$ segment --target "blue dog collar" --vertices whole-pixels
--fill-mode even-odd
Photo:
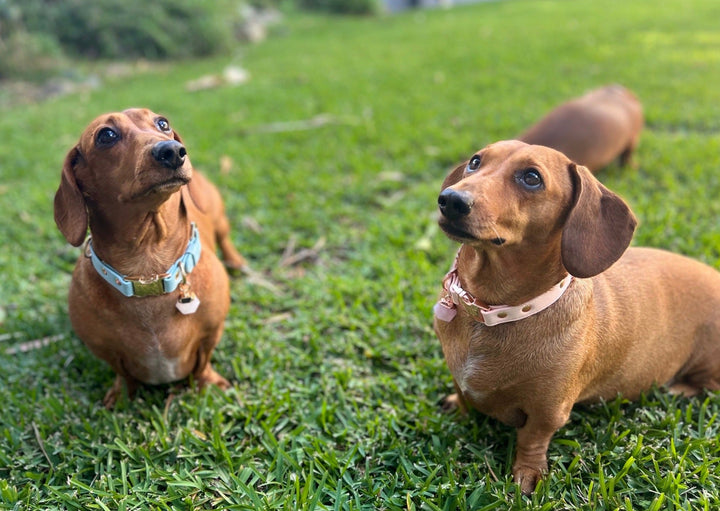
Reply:
[[[93,250],[91,236],[86,242],[86,254],[91,260],[92,265],[100,276],[114,288],[127,297],[133,297],[155,296],[173,292],[180,284],[185,282],[186,276],[192,272],[199,260],[202,248],[197,227],[192,222],[190,239],[184,253],[165,273],[146,277],[133,277],[122,275],[98,257]]]

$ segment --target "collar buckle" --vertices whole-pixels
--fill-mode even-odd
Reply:
[[[165,273],[161,274],[157,274],[150,277],[126,277],[126,279],[132,282],[133,288],[134,296],[141,297],[147,296],[160,295],[165,293],[164,284],[164,279],[168,277],[169,273]]]
[[[460,286],[456,272],[451,279],[447,290],[450,299],[455,306],[461,306],[468,315],[480,322],[484,322],[483,312],[487,311],[487,308],[479,304],[475,297]]]

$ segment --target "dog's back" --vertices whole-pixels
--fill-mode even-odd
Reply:
[[[651,387],[653,383],[670,385],[671,389],[679,393],[694,394],[705,388],[713,390],[720,389],[720,276],[715,269],[687,257],[661,250],[649,248],[630,248],[616,263],[603,273],[593,278],[593,312],[600,321],[593,323],[587,338],[595,339],[595,347],[605,360],[591,376],[578,400],[595,401],[599,399],[612,399],[619,393],[630,399],[637,398],[640,392]]]
[[[619,157],[621,165],[627,164],[637,144],[640,132],[643,126],[642,106],[632,92],[619,85],[612,85],[593,90],[582,96],[571,100],[558,106],[518,138],[524,142],[553,148],[562,152],[572,160],[594,171],[601,169]]]

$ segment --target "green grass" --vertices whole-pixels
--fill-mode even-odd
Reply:
[[[641,221],[634,243],[669,248],[720,267],[720,62],[717,1],[524,1],[520,0],[372,18],[346,19],[294,16],[265,44],[240,49],[234,57],[163,65],[132,77],[108,79],[101,89],[32,105],[6,106],[0,111],[0,238],[0,320],[0,507],[11,509],[385,509],[389,510],[450,509],[719,509],[720,503],[718,396],[678,399],[654,390],[638,403],[615,402],[576,409],[549,447],[550,474],[532,498],[520,497],[509,476],[515,432],[481,415],[442,416],[435,405],[453,386],[431,326],[431,305],[456,247],[435,228],[435,197],[447,168],[488,142],[514,136],[557,103],[599,85],[618,81],[634,90],[645,104],[647,124],[637,156],[638,170],[607,169],[601,178],[629,201]],[[102,112],[144,105],[167,115],[183,137],[193,162],[221,186],[234,227],[234,240],[255,269],[278,287],[278,294],[239,277],[232,282],[232,304],[225,335],[214,357],[216,368],[235,383],[231,391],[195,393],[182,386],[143,388],[134,402],[123,399],[112,413],[99,404],[114,375],[72,335],[64,300],[78,250],[66,244],[52,221],[52,201],[64,156],[89,120]],[[188,93],[184,82],[222,68],[236,62],[250,70],[252,81],[240,87]],[[268,123],[309,119],[321,114],[333,115],[334,123],[307,131],[268,133],[260,129]],[[318,258],[289,269],[278,265],[291,238],[299,251],[326,240]],[[23,353],[14,352],[30,340],[53,338],[49,345]],[[221,174],[219,161],[230,156],[233,169]],[[261,226],[259,233],[247,227],[249,217]]]

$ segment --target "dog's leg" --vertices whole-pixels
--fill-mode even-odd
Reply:
[[[210,358],[213,350],[218,343],[222,334],[222,327],[217,332],[217,333],[204,341],[201,345],[198,350],[196,367],[193,373],[195,381],[200,390],[209,384],[215,385],[222,390],[227,390],[231,385],[228,380],[223,377],[214,370],[210,362]]]
[[[720,345],[717,340],[720,336],[720,325],[713,324],[697,329],[697,336],[695,342],[696,350],[686,364],[669,384],[669,390],[671,394],[687,397],[695,396],[706,390],[711,392],[720,390]]]
[[[227,267],[236,270],[240,270],[247,267],[247,262],[244,258],[235,248],[230,238],[230,224],[228,219],[223,212],[215,221],[215,230],[216,240],[220,248],[223,261]]]
[[[526,423],[517,431],[517,450],[513,470],[514,480],[520,487],[523,494],[530,495],[535,489],[538,482],[547,471],[547,452],[551,439],[555,432],[567,422],[572,406],[571,402],[569,406],[565,406],[553,413],[546,409],[528,414]]]
[[[131,377],[125,377],[118,374],[115,379],[114,383],[104,396],[103,403],[106,409],[113,409],[118,399],[122,393],[123,383],[125,383],[129,399],[133,398],[138,385],[137,381]]]
[[[231,386],[228,380],[223,377],[213,369],[211,364],[207,363],[203,371],[195,376],[199,388],[201,389],[210,384],[217,386],[222,390],[228,390]]]
[[[687,375],[682,380],[671,383],[668,389],[670,394],[677,395],[684,397],[691,397],[699,394],[705,390],[713,392],[720,390],[720,377],[716,376],[714,378],[712,374],[709,370],[705,370],[696,375]]]
[[[453,394],[448,395],[441,399],[438,403],[443,413],[450,413],[458,409],[462,414],[467,414],[467,407],[462,397],[462,394],[460,388],[454,380],[454,384],[456,392]]]
[[[700,393],[701,389],[689,384],[682,382],[672,384],[668,389],[668,392],[673,395],[676,395],[684,397],[691,397],[696,395]]]
[[[636,148],[638,143],[638,138],[632,140],[629,144],[621,153],[619,157],[619,166],[622,167],[629,166],[634,169],[636,165],[635,165],[632,159],[632,156]]]

